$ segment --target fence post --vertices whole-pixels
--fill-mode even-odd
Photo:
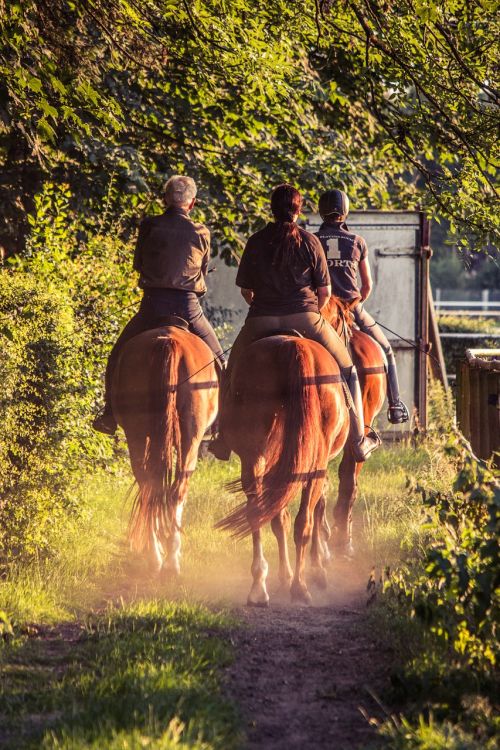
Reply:
[[[500,452],[500,374],[497,372],[487,372],[487,413],[490,451],[495,451]],[[495,466],[500,469],[500,455],[495,456]]]
[[[461,428],[463,433],[467,440],[471,441],[471,429],[470,422],[471,404],[470,381],[470,371],[467,360],[461,363],[462,380],[463,384],[462,403],[462,420]]]
[[[475,367],[470,367],[469,370],[470,392],[470,441],[473,451],[478,456],[480,452],[480,400],[479,377],[479,372]]]
[[[482,311],[484,312],[488,312],[489,308],[489,296],[490,290],[488,289],[483,289],[482,292]]]
[[[489,370],[479,369],[478,374],[479,406],[479,441],[478,456],[486,460],[490,457],[493,448],[490,445],[489,422],[488,415],[488,380]]]

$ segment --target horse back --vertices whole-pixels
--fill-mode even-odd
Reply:
[[[232,371],[229,404],[223,416],[223,429],[230,434],[230,444],[238,454],[253,447],[257,453],[262,451],[278,421],[287,412],[298,411],[299,400],[306,398],[308,390],[314,389],[318,399],[317,421],[307,429],[313,432],[319,429],[337,453],[345,441],[348,420],[344,394],[338,364],[326,349],[318,343],[309,339],[282,335],[276,335],[256,341],[243,351]]]

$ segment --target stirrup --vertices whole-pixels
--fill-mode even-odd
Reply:
[[[101,433],[110,436],[114,435],[118,426],[113,414],[110,410],[103,409],[95,418],[92,423],[92,428]]]
[[[388,421],[392,424],[400,424],[409,421],[409,413],[407,407],[400,399],[393,404],[389,406],[387,413],[387,417]]]

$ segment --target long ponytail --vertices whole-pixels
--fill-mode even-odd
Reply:
[[[298,190],[291,185],[285,183],[278,186],[273,190],[271,198],[271,209],[276,221],[275,232],[272,243],[275,249],[273,265],[282,270],[289,264],[301,243],[301,237],[299,229],[294,219],[301,210],[302,206],[302,197]]]

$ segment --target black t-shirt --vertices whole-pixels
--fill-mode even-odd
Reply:
[[[346,301],[351,301],[361,296],[358,285],[357,274],[360,261],[367,257],[368,251],[366,241],[361,237],[349,231],[344,223],[327,224],[323,223],[316,234],[322,244],[326,257],[332,285],[332,294]]]
[[[281,269],[274,264],[277,248],[275,240],[276,234],[276,224],[271,223],[250,237],[247,243],[241,259],[236,279],[237,286],[253,290],[254,294],[248,316],[286,315],[302,312],[318,312],[316,288],[330,284],[326,261],[321,244],[314,235],[300,228],[301,243],[299,249],[290,254],[290,261]]]

